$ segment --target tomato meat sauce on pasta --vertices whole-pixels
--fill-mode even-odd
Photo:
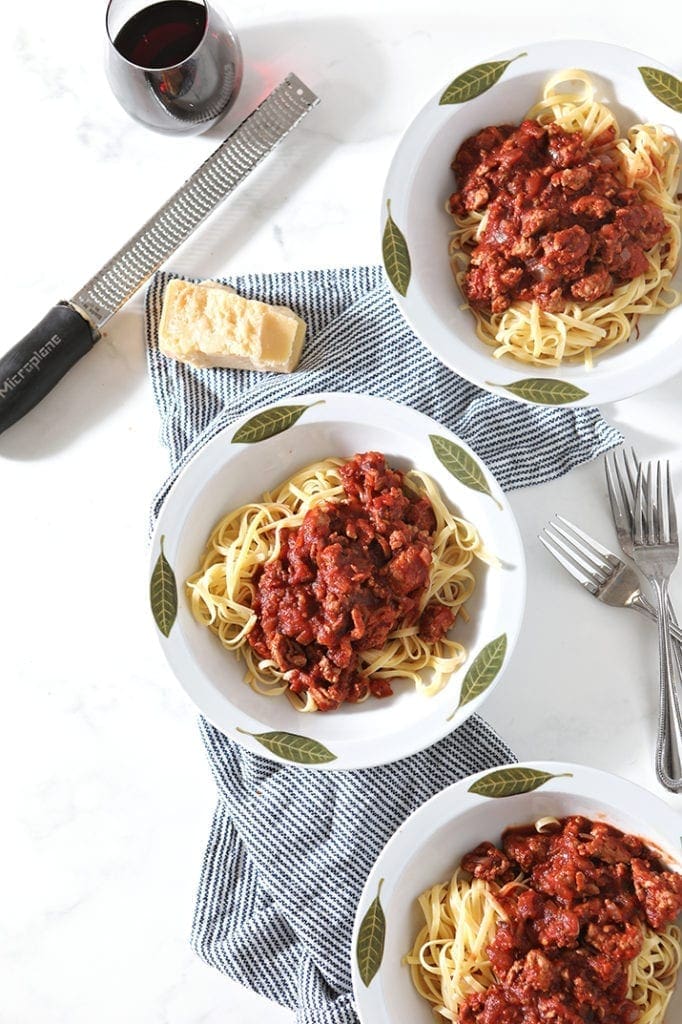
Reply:
[[[432,478],[416,469],[403,473],[391,468],[379,452],[365,452],[348,459],[329,457],[299,470],[272,491],[222,517],[210,535],[199,569],[185,583],[195,619],[216,634],[224,647],[246,663],[245,681],[265,697],[285,694],[297,711],[333,711],[343,704],[392,695],[394,680],[410,680],[425,697],[438,693],[467,658],[465,646],[447,634],[458,616],[467,619],[466,603],[474,591],[473,559],[497,563],[485,550],[476,527],[448,508]]]
[[[612,109],[597,100],[595,84],[583,70],[567,69],[551,76],[539,101],[519,124],[488,125],[461,143],[452,162],[456,187],[445,207],[455,221],[449,244],[450,263],[456,280],[473,315],[478,338],[493,349],[496,359],[506,355],[536,366],[558,366],[565,360],[582,360],[588,369],[596,357],[637,335],[640,317],[662,314],[681,300],[672,283],[680,253],[679,142],[670,130],[655,124],[635,124],[622,135]]]
[[[499,846],[484,841],[462,858],[461,865],[448,885],[435,887],[419,899],[427,922],[407,958],[417,990],[431,1002],[435,1012],[462,1024],[662,1024],[680,964],[680,932],[674,923],[682,911],[682,875],[667,869],[642,839],[578,815],[506,829]]]
[[[345,701],[354,703],[368,696],[383,697],[393,694],[389,680],[368,678],[359,666],[358,651],[382,649],[392,631],[417,624],[421,637],[432,643],[442,639],[456,617],[448,606],[432,600],[421,612],[420,603],[428,582],[436,520],[430,501],[425,497],[411,497],[403,491],[403,474],[388,467],[382,454],[370,452],[356,456],[339,469],[346,498],[337,502],[322,502],[306,513],[301,526],[281,536],[280,554],[265,566],[257,581],[254,607],[258,620],[248,638],[251,646],[262,659],[273,659],[287,676],[292,693],[308,692],[320,711],[334,710]]]
[[[517,128],[509,125],[487,127],[461,145],[452,165],[459,187],[450,199],[450,211],[465,214],[488,206],[487,221],[471,254],[469,267],[464,278],[464,292],[470,303],[500,314],[516,300],[537,301],[542,309],[557,313],[571,299],[590,301],[612,294],[616,286],[644,273],[649,265],[645,253],[664,238],[668,228],[659,207],[642,199],[636,189],[624,187],[615,176],[612,156],[598,152],[616,139],[613,124],[588,147],[580,133],[569,133],[553,122],[545,126],[528,119]]]

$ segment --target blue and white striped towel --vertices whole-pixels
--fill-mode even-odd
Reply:
[[[205,856],[194,917],[192,944],[202,958],[238,981],[295,1011],[297,1024],[356,1024],[350,977],[350,940],[355,907],[367,873],[387,839],[416,807],[457,778],[515,758],[485,722],[475,716],[434,747],[398,763],[365,771],[316,773],[276,764],[241,749],[202,718],[201,731],[218,790],[218,803]],[[293,307],[309,324],[305,351],[297,372],[290,376],[223,370],[198,370],[165,358],[157,349],[157,331],[164,287],[172,274],[158,273],[148,288],[146,326],[150,375],[162,422],[161,436],[171,455],[172,473],[153,501],[152,520],[179,471],[209,438],[249,409],[297,394],[332,390],[370,393],[403,402],[435,418],[467,440],[507,489],[548,481],[619,443],[620,435],[593,409],[555,409],[526,406],[482,392],[441,365],[416,338],[391,299],[380,267],[244,275],[227,281],[243,295]]]

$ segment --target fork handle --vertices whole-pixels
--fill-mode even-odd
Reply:
[[[630,602],[630,606],[644,614],[653,621],[658,621],[658,614],[656,610],[644,595],[640,591]],[[671,637],[676,643],[676,645],[682,645],[682,630],[672,616],[669,620],[669,632]]]
[[[658,626],[660,666],[660,690],[659,723],[656,752],[656,773],[661,784],[673,792],[682,792],[682,710],[677,689],[680,681],[679,670],[679,660],[674,664],[670,635],[671,609],[667,580],[655,577],[650,578],[657,598],[658,608]]]
[[[669,619],[669,635],[675,642],[671,645],[675,666],[677,673],[670,673],[666,689],[661,682],[659,713],[659,727],[657,741],[657,764],[669,763],[673,753],[671,742],[676,745],[678,765],[682,760],[682,646],[681,642],[682,634],[668,593],[666,601]],[[646,597],[639,591],[630,602],[630,605],[653,621],[658,621],[658,614]],[[663,779],[659,771],[659,781],[668,788],[675,790],[669,771]],[[675,734],[671,741],[670,735],[671,731]]]
[[[669,762],[671,758],[676,758],[677,766],[676,776],[678,783],[675,787],[675,792],[682,793],[682,649],[676,644],[672,644],[672,652],[674,657],[676,672],[672,672],[668,680],[667,705],[664,712],[667,717],[666,730],[662,738],[665,745],[664,756]],[[667,598],[667,611],[671,630],[678,625],[676,614],[668,593]],[[670,772],[667,780],[662,780],[670,789]]]

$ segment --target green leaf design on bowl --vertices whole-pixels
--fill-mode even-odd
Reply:
[[[652,67],[642,66],[638,69],[647,88],[660,101],[678,113],[682,113],[682,81],[670,73]]]
[[[501,669],[507,649],[507,634],[503,633],[483,647],[477,655],[468,670],[462,684],[459,703],[457,709],[449,716],[448,721],[453,718],[457,710],[481,695],[492,683]]]
[[[387,215],[382,242],[382,251],[384,264],[388,278],[398,293],[405,297],[409,285],[411,274],[411,264],[407,242],[402,232],[398,227],[392,217],[390,210],[390,198],[387,202]]]
[[[368,987],[379,969],[382,961],[386,934],[386,924],[384,912],[380,900],[380,894],[384,879],[379,882],[377,894],[364,916],[359,930],[356,948],[356,955],[359,973],[364,985]]]
[[[492,798],[502,798],[530,792],[537,789],[553,778],[572,777],[572,773],[561,773],[556,775],[539,770],[517,766],[492,771],[475,781],[469,788],[469,792]]]
[[[487,62],[476,65],[457,76],[448,86],[440,97],[439,105],[445,105],[463,103],[480,95],[492,87],[502,76],[509,65],[528,54],[524,52],[509,60]]]
[[[308,737],[279,730],[260,733],[252,733],[237,727],[238,732],[253,737],[267,749],[282,759],[296,763],[312,765],[326,763],[336,760],[336,756],[321,743]]]
[[[323,404],[323,399],[310,405],[299,405],[279,406],[264,410],[257,414],[240,426],[231,439],[231,443],[255,443],[277,435],[292,426],[302,415],[306,410],[316,405]]]
[[[150,601],[153,617],[161,633],[168,638],[177,614],[178,600],[176,580],[172,569],[164,554],[163,547],[165,538],[162,534],[160,541],[160,552],[154,567],[150,582]]]
[[[569,382],[548,378],[527,378],[508,384],[498,384],[494,382],[485,382],[492,386],[501,388],[530,402],[547,405],[560,405],[572,403],[588,396],[588,392]]]
[[[493,496],[485,476],[478,462],[463,448],[452,441],[439,435],[429,435],[433,450],[436,456],[450,474],[465,486],[491,497],[498,507],[502,509],[501,503]]]

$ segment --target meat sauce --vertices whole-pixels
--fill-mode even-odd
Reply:
[[[454,621],[454,612],[434,600],[420,613],[420,605],[428,584],[436,519],[429,499],[412,497],[403,490],[403,474],[388,467],[382,453],[370,452],[356,455],[340,469],[346,499],[336,502],[321,502],[309,510],[299,528],[283,531],[280,556],[265,565],[258,579],[254,605],[258,620],[247,639],[261,659],[273,659],[287,676],[290,689],[296,693],[309,692],[319,710],[335,710],[343,701],[358,702],[370,693],[379,698],[393,694],[389,680],[365,677],[359,665],[359,651],[382,649],[389,635],[397,628],[419,624],[419,635],[432,644],[443,637]]]
[[[576,816],[568,817],[539,834],[534,826],[507,829],[502,838],[501,849],[485,841],[463,858],[462,867],[475,876],[502,885],[522,872],[530,878],[524,887],[511,886],[497,897],[510,919],[500,923],[487,951],[499,982],[484,992],[469,995],[459,1010],[459,1024],[598,1024],[635,1024],[641,1012],[628,997],[628,966],[642,948],[641,923],[646,922],[653,930],[661,930],[682,912],[682,875],[667,870],[641,840],[602,823]]]
[[[487,224],[471,256],[463,287],[470,305],[499,314],[517,300],[537,301],[542,308],[553,313],[562,310],[568,301],[591,302],[612,294],[616,287],[644,273],[648,266],[646,252],[662,240],[668,228],[659,207],[641,199],[638,191],[619,182],[617,163],[608,148],[615,136],[614,128],[606,130],[589,147],[580,132],[568,133],[554,122],[544,126],[533,120],[525,120],[518,128],[512,125],[490,126],[463,142],[452,163],[458,188],[449,199],[450,212],[461,215],[488,208]]]

